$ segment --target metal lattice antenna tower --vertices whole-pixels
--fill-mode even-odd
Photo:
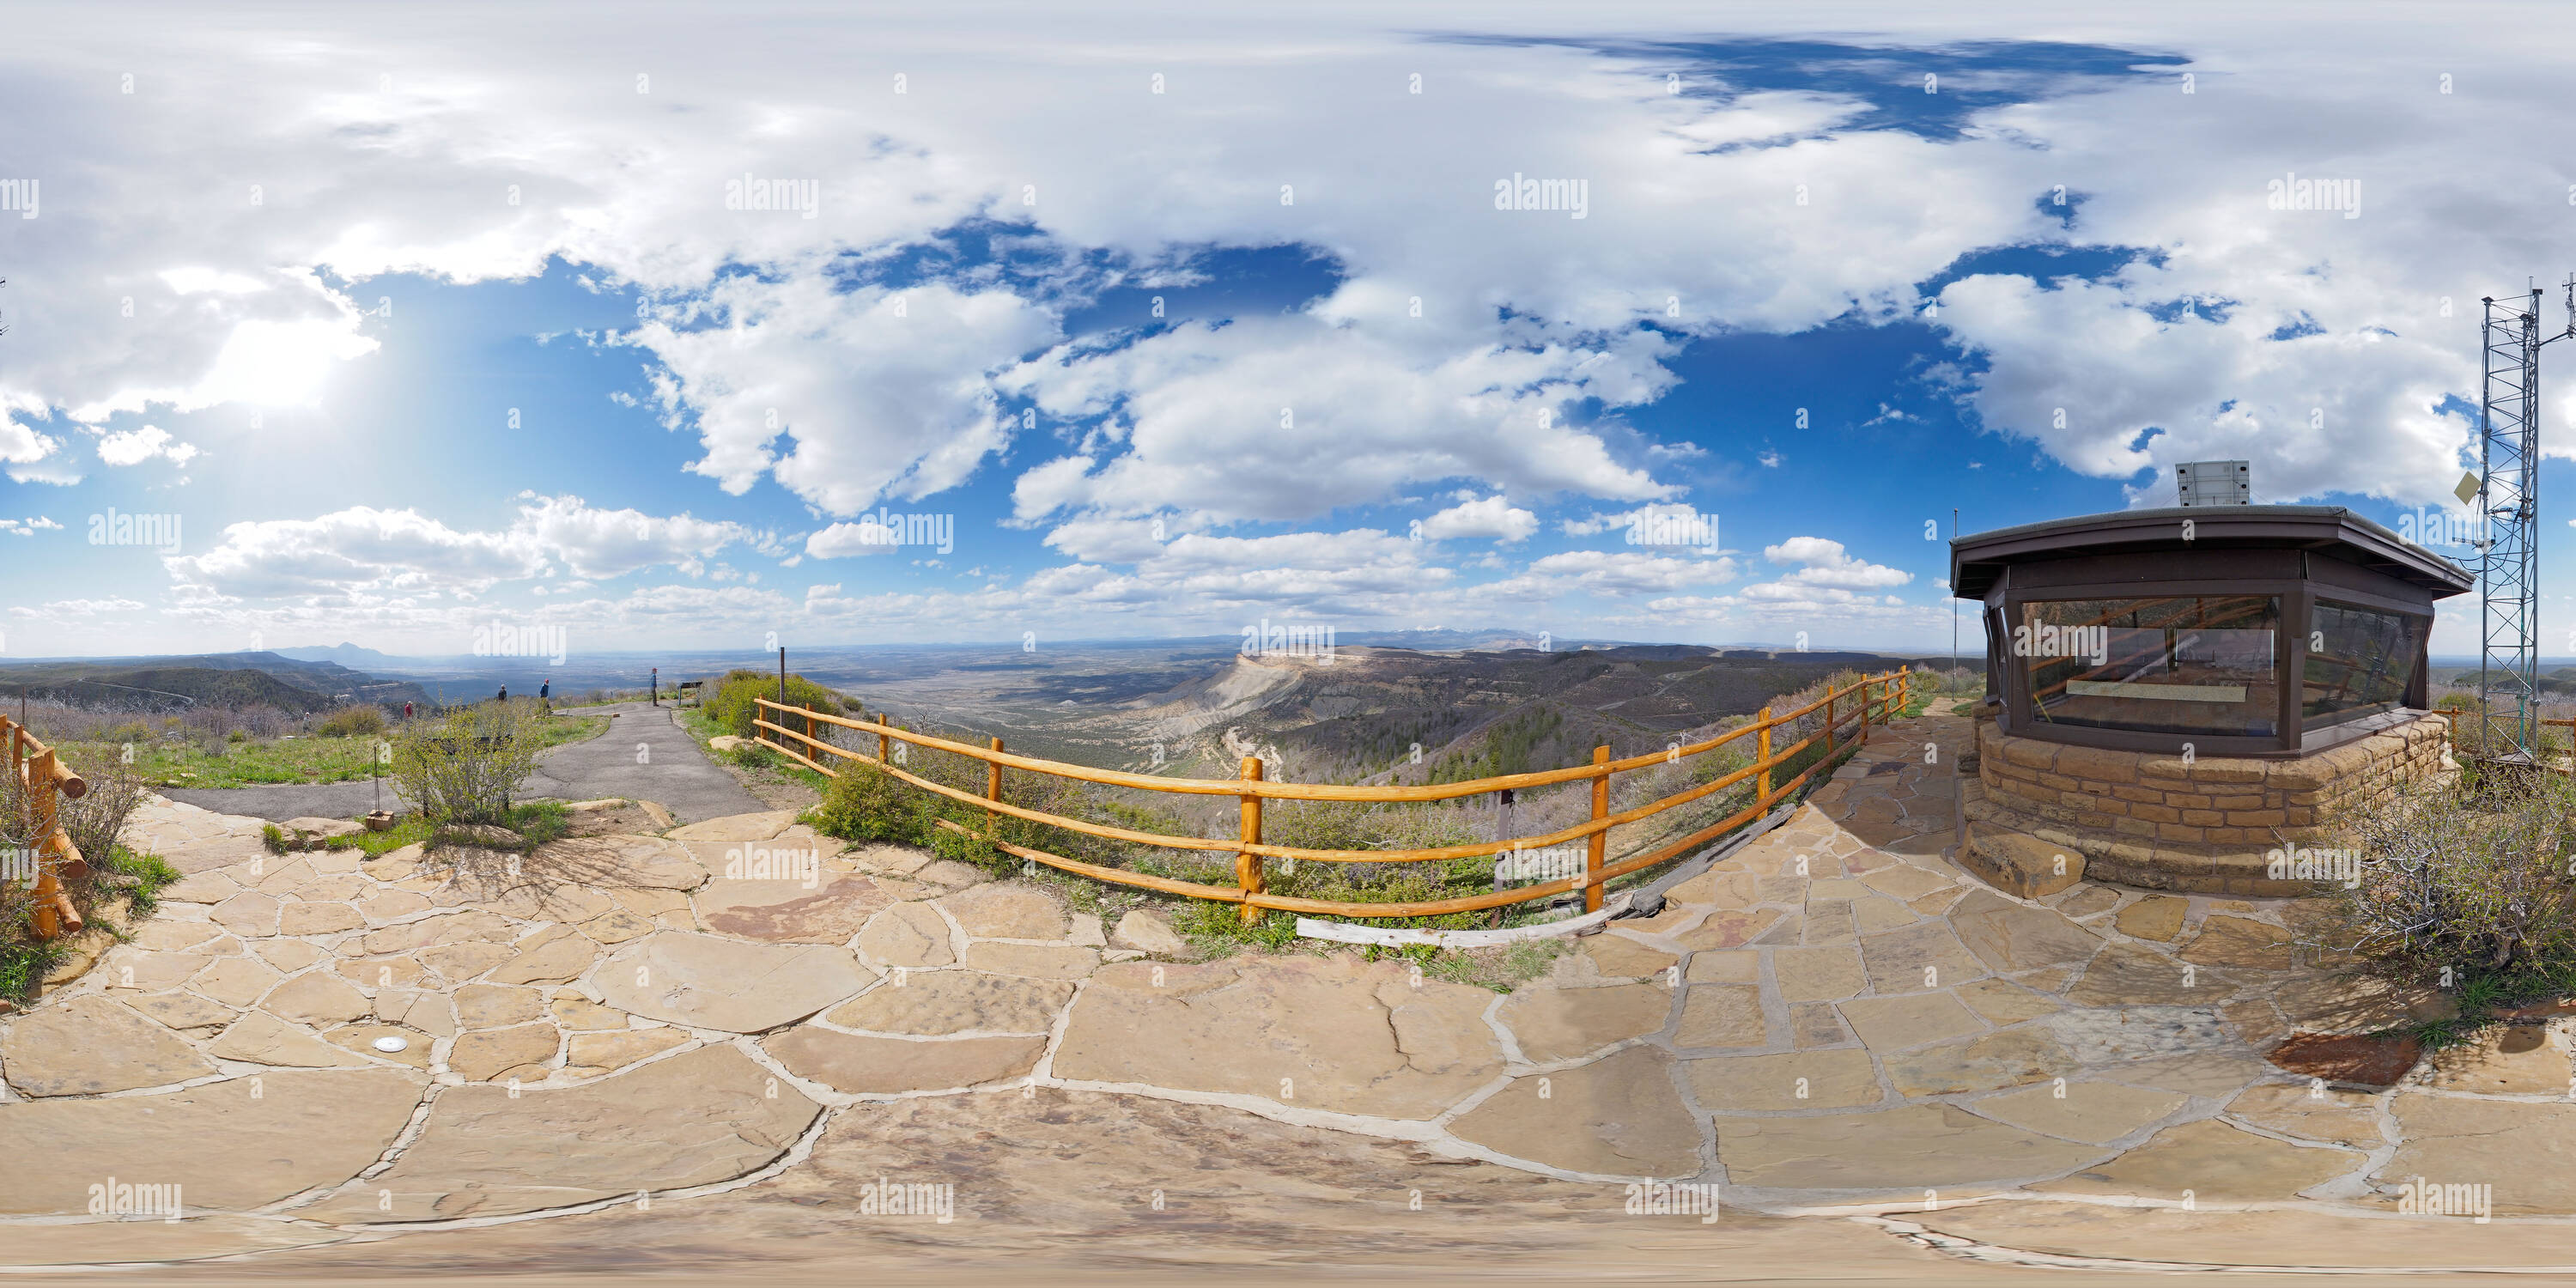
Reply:
[[[2485,527],[2480,572],[2482,599],[2479,692],[2491,715],[2481,744],[2488,756],[2537,764],[2537,486],[2540,458],[2538,357],[2542,345],[2576,334],[2576,273],[2569,280],[2569,329],[2544,338],[2538,330],[2541,290],[2530,289],[2527,306],[2484,298],[2480,484],[2476,503]],[[2498,727],[2496,705],[2510,705],[2510,723]]]

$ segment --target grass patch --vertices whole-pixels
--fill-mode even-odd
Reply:
[[[157,855],[136,853],[119,844],[111,852],[100,883],[104,895],[121,895],[129,900],[129,920],[139,920],[158,911],[158,894],[166,887],[182,879],[182,874]]]
[[[40,942],[34,940],[31,927],[17,927],[5,938],[0,938],[0,998],[23,1004],[32,1001],[43,978],[62,961],[66,954],[62,941]]]
[[[541,846],[560,839],[569,832],[570,816],[563,802],[551,800],[517,802],[509,807],[496,824],[424,825],[427,849],[436,850],[454,847],[465,847],[531,853]],[[498,826],[517,836],[515,842],[497,843],[479,833],[464,830],[476,826]]]
[[[383,831],[365,831],[363,820],[355,820],[361,829],[353,833],[327,837],[297,836],[274,824],[265,824],[262,829],[262,843],[271,853],[282,855],[300,851],[358,849],[371,858],[407,845],[427,842],[434,831],[428,821],[417,813],[405,813]]]
[[[426,844],[434,830],[426,819],[417,814],[405,814],[383,831],[361,831],[351,834],[327,838],[322,843],[322,848],[328,850],[355,849],[362,851],[369,859],[412,844]]]
[[[2458,1014],[2451,1019],[2426,1022],[2393,1032],[2414,1036],[2428,1052],[2468,1044],[2489,1028],[2506,1022],[2493,1016],[2496,1011],[2553,1002],[2576,995],[2576,963],[2560,963],[2552,966],[2506,972],[2474,972],[2461,975],[2456,998]]]
[[[225,788],[288,783],[327,783],[365,780],[377,771],[380,738],[372,735],[251,737],[238,736],[218,744],[142,738],[129,742],[66,743],[59,748],[65,759],[86,776],[107,765],[121,765],[155,788]],[[533,723],[532,735],[538,750],[596,737],[608,726],[605,716],[560,716]],[[125,732],[146,732],[140,724]],[[129,748],[133,761],[124,763]]]

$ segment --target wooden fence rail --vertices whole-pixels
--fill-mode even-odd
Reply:
[[[1267,781],[1259,758],[1244,757],[1238,780],[1174,778],[1081,766],[1007,753],[998,737],[985,748],[903,729],[879,714],[875,720],[850,719],[758,698],[757,741],[806,767],[833,778],[832,758],[869,765],[923,790],[972,806],[990,817],[1005,815],[1092,836],[1150,846],[1234,855],[1236,885],[1215,886],[1088,863],[992,838],[996,848],[1017,857],[1109,882],[1239,905],[1247,922],[1265,909],[1348,917],[1412,917],[1478,911],[1581,891],[1588,912],[1600,909],[1604,883],[1682,855],[1762,816],[1778,801],[1795,795],[1839,751],[1847,724],[1859,743],[1912,701],[1911,669],[1902,667],[1834,690],[1796,710],[1778,714],[1766,706],[1753,722],[1690,746],[1615,760],[1606,744],[1596,749],[1591,763],[1568,768],[1422,786],[1361,786]],[[1576,781],[1592,783],[1589,819],[1546,834],[1413,850],[1325,850],[1269,844],[1262,838],[1262,806],[1266,800],[1329,800],[1386,804],[1436,801]],[[1338,902],[1272,894],[1266,890],[1265,861],[1272,858],[1339,863],[1414,863],[1489,856],[1579,841],[1586,847],[1582,874],[1488,894],[1414,903]],[[1149,833],[1030,809],[1001,800],[1001,772],[1005,767],[1077,781],[1170,794],[1235,797],[1241,806],[1238,834],[1230,839]],[[1750,736],[1756,749],[1752,763],[1657,800],[1616,812],[1609,808],[1613,775],[1678,762]],[[1613,862],[1606,853],[1610,829],[1656,815],[1731,788],[1757,778],[1754,800],[1744,808],[1681,839]],[[982,796],[930,780],[901,767],[892,749],[895,741],[979,760],[989,768]],[[874,756],[817,737],[817,722],[876,736]],[[1795,742],[1781,743],[1773,731],[1822,710],[1822,727]],[[1821,741],[1823,754],[1797,776],[1775,784],[1775,770]],[[943,818],[938,826],[971,835],[973,829]],[[781,723],[793,716],[803,731]]]
[[[63,881],[86,878],[88,866],[59,822],[58,798],[78,798],[86,792],[86,782],[62,764],[56,752],[34,738],[22,724],[0,715],[0,741],[6,741],[9,782],[22,794],[35,823],[32,834],[37,846],[34,854],[33,929],[39,939],[48,940],[82,931],[84,923]]]
[[[2513,717],[2455,709],[2442,709],[2437,712],[2449,717],[2444,730],[2447,749],[2455,756],[2461,753],[2461,725],[2474,718],[2478,726],[2475,733],[2477,753],[2482,754],[2489,750],[2499,725],[2510,725]],[[2536,738],[2545,738],[2545,730],[2551,727],[2566,727],[2570,733],[2571,748],[2576,748],[2576,718],[2562,719],[2534,719]],[[2576,774],[2576,765],[2561,766],[2550,763],[2546,755],[2540,757],[2540,767],[2562,774]]]

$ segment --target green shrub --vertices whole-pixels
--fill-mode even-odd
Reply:
[[[86,789],[81,797],[58,800],[57,820],[76,850],[94,865],[103,865],[104,857],[112,854],[132,812],[140,806],[148,790],[143,779],[119,763],[94,767],[83,775]]]
[[[2331,906],[2328,949],[2356,954],[2383,974],[2412,984],[2460,976],[2562,972],[2576,967],[2576,877],[2570,871],[2576,835],[2576,782],[2559,773],[2492,773],[2478,782],[2411,781],[2336,821],[2359,859],[2357,882],[2341,889]]]
[[[845,763],[825,794],[823,800],[807,815],[815,829],[845,840],[865,842],[889,842],[916,845],[932,844],[936,807],[932,796],[868,764]]]
[[[352,705],[333,712],[316,727],[318,735],[329,737],[382,736],[389,726],[381,709],[371,705]]]
[[[265,847],[273,854],[283,855],[288,852],[290,839],[285,831],[274,823],[266,823],[262,829],[262,840]]]
[[[996,876],[1003,876],[1017,870],[1025,861],[997,847],[990,838],[980,832],[962,832],[934,825],[929,847],[937,857],[966,863]]]
[[[779,683],[777,675],[737,668],[709,686],[714,694],[702,700],[706,717],[735,736],[748,739],[768,731],[756,729],[753,722],[762,712],[755,699],[779,700]],[[841,714],[845,709],[843,702],[828,689],[793,673],[787,677],[786,700],[789,705],[828,714]],[[802,728],[799,724],[772,720],[792,728]]]
[[[414,721],[395,740],[391,777],[433,823],[508,823],[512,792],[533,768],[534,757],[544,742],[536,725],[546,717],[534,703],[483,703],[450,709],[441,719]]]

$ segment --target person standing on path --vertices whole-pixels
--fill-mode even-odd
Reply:
[[[411,701],[406,701],[403,711],[403,718],[407,723],[413,718],[414,712],[414,705]]]
[[[649,692],[652,705],[658,706],[658,667],[652,667],[649,684]]]
[[[550,679],[541,683],[540,698],[547,711],[550,713]]]
[[[507,691],[506,684],[500,687],[495,701],[506,705],[507,699]]]

